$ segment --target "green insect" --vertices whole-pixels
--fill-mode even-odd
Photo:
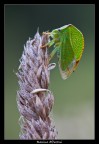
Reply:
[[[60,73],[63,79],[67,79],[70,75],[77,67],[80,60],[81,59],[84,48],[84,39],[83,35],[76,27],[71,24],[69,24],[57,29],[54,29],[53,31],[49,33],[45,32],[42,34],[46,34],[49,35],[52,39],[51,41],[46,44],[46,45],[40,47],[50,46],[49,47],[53,45],[54,45],[55,48],[54,49],[51,53],[49,57],[49,62],[52,59],[56,52],[57,52],[59,67]]]

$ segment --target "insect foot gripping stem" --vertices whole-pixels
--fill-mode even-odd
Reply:
[[[50,35],[52,33],[48,32],[43,32],[42,39],[42,45],[39,47],[42,48],[51,47],[54,43],[54,39],[52,40],[49,39]],[[45,39],[48,39],[50,40],[46,43],[45,44]]]

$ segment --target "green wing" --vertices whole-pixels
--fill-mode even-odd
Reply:
[[[69,28],[70,35],[71,45],[72,43],[72,48],[74,52],[76,60],[79,61],[81,58],[84,48],[84,39],[83,35],[75,26],[71,25],[67,28]]]
[[[60,67],[62,71],[66,71],[66,70],[73,60],[74,58],[74,52],[73,52],[70,40],[70,34],[68,30],[68,29],[63,33],[65,34],[62,34],[61,38],[60,36],[60,43],[61,41],[60,48],[60,54],[59,61]]]

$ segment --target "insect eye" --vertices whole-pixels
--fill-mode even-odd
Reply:
[[[60,29],[57,30],[60,32]]]

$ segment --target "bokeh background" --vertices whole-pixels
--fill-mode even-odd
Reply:
[[[18,83],[17,78],[15,74],[17,71],[19,64],[19,60],[22,54],[23,49],[23,45],[25,44],[29,37],[33,38],[36,32],[38,27],[40,32],[41,33],[48,30],[50,31],[54,29],[62,26],[68,24],[74,24],[77,28],[81,30],[84,35],[85,41],[85,47],[83,55],[78,67],[76,71],[66,80],[62,80],[58,68],[58,64],[55,69],[51,71],[51,78],[50,76],[51,81],[49,87],[53,93],[55,98],[55,101],[52,113],[54,123],[58,131],[58,139],[94,139],[94,65],[95,56],[94,58],[95,46],[95,5],[90,4],[80,5],[74,5],[5,5],[4,12],[4,29],[5,27],[4,42],[5,46],[4,47],[4,75],[5,79],[4,84],[5,88],[4,107],[4,133],[5,139],[19,139],[19,135],[20,129],[18,122],[19,117],[19,113],[17,108],[16,97],[16,93],[18,89]],[[53,57],[55,58],[51,61],[57,63],[57,57]]]

